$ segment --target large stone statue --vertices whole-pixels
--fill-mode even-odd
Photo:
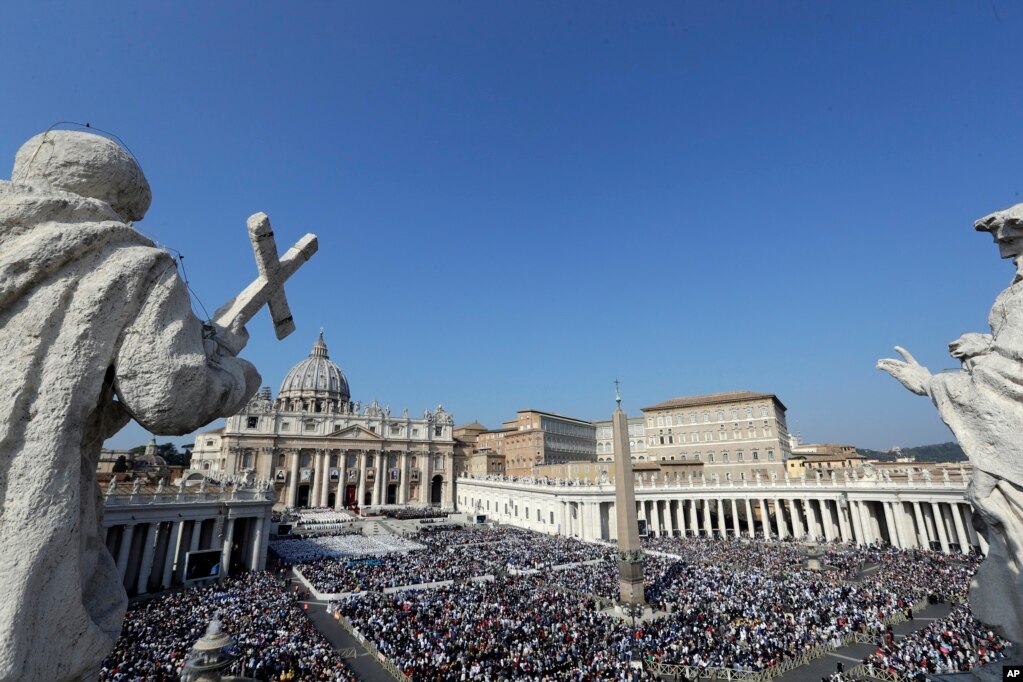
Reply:
[[[0,393],[0,546],[5,554],[0,589],[0,681],[29,680],[66,681],[92,678],[118,634],[127,602],[120,576],[100,534],[102,501],[94,474],[102,442],[133,419],[153,434],[182,435],[242,408],[261,383],[254,366],[235,357],[247,340],[244,327],[254,305],[280,292],[247,289],[209,325],[196,318],[172,257],[132,227],[150,207],[151,190],[137,162],[123,148],[106,138],[82,132],[53,131],[32,138],[17,152],[11,182],[0,181],[0,373],[5,387]]]
[[[974,474],[968,495],[982,522],[980,529],[989,544],[988,555],[975,576],[970,592],[970,604],[975,616],[1015,643],[1023,642],[1023,465],[1023,257],[1023,203],[981,219],[975,223],[976,230],[991,233],[1002,258],[1013,260],[1017,270],[1008,288],[998,296],[989,315],[991,334],[968,333],[949,344],[950,354],[962,362],[962,371],[932,374],[906,350],[895,347],[904,360],[882,359],[877,365],[914,393],[930,397],[974,466]]]

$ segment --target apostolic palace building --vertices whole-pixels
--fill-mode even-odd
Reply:
[[[366,404],[351,400],[350,386],[340,367],[330,360],[322,330],[308,357],[294,366],[285,378],[275,399],[267,386],[257,393],[242,412],[228,418],[224,427],[197,435],[189,471],[216,480],[271,481],[276,504],[288,507],[358,507],[397,504],[454,508],[455,450],[452,416],[441,407],[412,418],[407,410],[396,416],[375,401]]]

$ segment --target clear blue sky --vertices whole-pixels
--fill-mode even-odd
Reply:
[[[775,392],[789,408],[789,426],[808,440],[832,440],[874,448],[950,440],[928,401],[914,396],[873,367],[898,342],[934,370],[954,366],[945,345],[964,331],[987,331],[986,313],[1013,273],[986,236],[972,232],[973,219],[1023,200],[1022,4],[995,2],[702,3],[490,2],[5,3],[0,10],[0,159],[12,160],[18,145],[57,121],[85,121],[118,134],[137,155],[154,189],[155,203],[140,229],[183,252],[192,284],[211,311],[255,276],[244,220],[258,210],[269,214],[282,244],[314,230],[321,252],[292,281],[288,293],[299,331],[278,343],[265,312],[251,322],[248,356],[275,390],[289,368],[307,354],[320,326],[357,399],[418,412],[443,402],[460,423],[477,419],[494,428],[526,406],[592,419],[609,417],[617,375],[628,412],[671,397],[738,389]],[[131,426],[109,443],[124,448],[146,440],[140,429]]]

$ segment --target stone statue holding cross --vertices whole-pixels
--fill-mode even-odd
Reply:
[[[92,680],[119,633],[127,600],[122,580],[100,534],[103,501],[94,475],[102,442],[133,419],[155,435],[183,435],[242,408],[261,383],[255,367],[237,357],[247,339],[245,324],[264,304],[269,306],[279,338],[294,329],[282,284],[316,249],[316,238],[308,234],[279,260],[267,216],[258,214],[249,219],[249,232],[257,260],[258,278],[207,321],[196,318],[173,257],[132,227],[148,210],[152,193],[139,165],[127,151],[109,139],[85,132],[51,131],[30,139],[17,153],[11,181],[0,181],[0,372],[6,387],[0,394],[0,543],[7,559],[0,594],[0,680]]]

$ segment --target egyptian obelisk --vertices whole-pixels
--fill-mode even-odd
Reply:
[[[612,419],[614,449],[615,457],[615,497],[620,585],[620,604],[641,605],[645,604],[643,565],[644,561],[639,535],[635,494],[635,485],[628,441],[628,430],[627,417],[621,408],[621,398],[616,379],[616,400],[617,406]]]

